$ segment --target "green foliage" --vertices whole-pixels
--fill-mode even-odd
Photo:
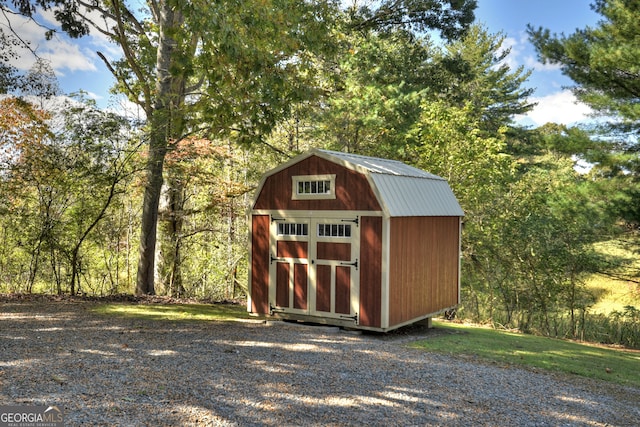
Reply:
[[[625,306],[623,312],[615,311],[609,316],[615,325],[617,330],[612,336],[615,338],[611,341],[634,348],[640,348],[640,310],[633,306]]]
[[[625,306],[622,311],[614,311],[606,315],[597,313],[582,313],[578,321],[578,335],[579,339],[589,342],[623,346],[629,348],[640,349],[640,311],[633,306]],[[572,325],[570,319],[564,318],[558,318],[556,328],[566,336],[570,336]]]
[[[53,282],[55,291],[60,294],[65,288],[73,294],[80,288],[80,277],[91,263],[84,259],[84,247],[87,242],[94,243],[94,252],[101,243],[97,238],[97,226],[114,212],[110,210],[117,199],[126,193],[134,171],[134,161],[137,150],[131,139],[132,131],[121,117],[100,111],[88,104],[66,104],[60,128],[46,134],[48,138],[35,138],[32,134],[30,139],[13,142],[8,148],[20,152],[7,167],[9,172],[2,177],[3,188],[7,193],[7,206],[2,218],[5,229],[5,243],[18,250],[6,259],[6,269],[15,263],[22,264],[23,273],[14,277],[7,285],[19,289],[21,276],[26,291],[31,292],[40,280],[49,283]],[[13,223],[15,230],[9,228]]]
[[[582,321],[596,297],[584,284],[593,272],[611,269],[610,261],[596,252],[593,243],[608,239],[619,231],[615,223],[618,217],[611,209],[609,192],[604,191],[602,182],[576,173],[573,156],[589,156],[593,150],[599,150],[602,143],[592,140],[582,131],[549,124],[526,135],[527,146],[516,151],[513,144],[506,144],[506,149],[521,157],[508,157],[512,169],[505,168],[503,175],[484,181],[478,177],[476,182],[463,185],[470,192],[481,196],[470,218],[466,219],[463,272],[463,303],[461,315],[513,328],[554,336],[575,337],[584,332]],[[473,149],[465,146],[458,155],[472,158]],[[495,165],[486,164],[482,170],[498,171]],[[477,151],[477,157],[493,151],[485,148]],[[499,183],[493,187],[478,185],[483,182]],[[505,132],[505,139],[512,138],[513,132]],[[499,153],[504,145],[494,148],[493,153]],[[476,159],[469,164],[483,164]],[[446,153],[457,153],[451,149],[445,149]],[[481,193],[482,188],[494,190]],[[458,171],[453,176],[465,176]],[[463,189],[461,200],[465,201]]]
[[[403,135],[419,115],[419,107],[432,68],[428,61],[432,48],[426,40],[414,38],[410,33],[396,32],[391,34],[369,34],[363,37],[358,34],[348,37],[346,50],[340,58],[340,80],[336,81],[327,98],[327,108],[319,108],[311,112],[310,122],[313,123],[310,134],[319,144],[336,149],[388,157],[397,157],[402,146]]]
[[[373,30],[386,31],[400,27],[421,32],[438,29],[443,37],[450,40],[460,37],[466,30],[467,26],[474,21],[474,11],[477,5],[477,0],[406,0],[396,1],[387,0],[377,3],[375,8],[365,2],[360,8],[355,1],[349,12],[351,20],[350,26],[359,31]]]
[[[590,160],[596,164],[595,172],[615,178],[615,185],[622,186],[615,193],[621,198],[615,201],[613,206],[626,221],[635,226],[640,222],[640,213],[637,208],[640,204],[639,178],[640,174],[637,141],[640,119],[640,48],[637,41],[637,35],[640,31],[640,6],[637,1],[621,0],[596,0],[592,8],[603,17],[597,26],[578,30],[570,35],[552,35],[548,30],[529,27],[528,31],[541,59],[547,62],[560,65],[562,72],[571,78],[576,84],[573,90],[576,96],[603,116],[608,123],[598,130],[602,135],[602,140],[608,142],[607,147],[595,152]]]
[[[473,113],[474,107],[468,104],[461,108],[447,105],[444,101],[431,102],[427,101],[422,104],[420,117],[406,134],[406,158],[412,159],[415,165],[447,179],[464,209],[473,215],[489,200],[495,197],[495,192],[510,179],[514,167],[510,158],[503,153],[504,145],[504,136],[498,133],[493,136],[484,136],[479,119]]]
[[[461,109],[475,121],[478,132],[485,132],[488,138],[503,134],[513,115],[525,112],[532,107],[525,99],[532,91],[521,87],[528,75],[523,69],[512,71],[500,64],[505,54],[498,54],[503,38],[489,34],[480,26],[471,26],[463,38],[445,46],[435,46],[427,36],[418,37],[410,32],[400,30],[382,32],[354,33],[345,38],[339,65],[339,74],[333,77],[333,85],[321,107],[310,111],[308,131],[302,131],[315,141],[314,145],[390,158],[411,159],[405,150],[407,135],[419,120],[425,106],[432,102]]]
[[[530,110],[533,106],[528,100],[534,89],[523,87],[530,74],[522,65],[513,71],[504,61],[511,51],[502,48],[505,36],[491,34],[484,28],[479,25],[472,25],[464,37],[445,46],[445,51],[439,60],[442,64],[443,75],[439,90],[448,102],[459,107],[465,107],[470,109],[469,113],[481,121],[482,129],[492,135],[501,131],[501,127],[511,123],[514,115],[523,114]]]
[[[563,72],[577,84],[575,92],[580,99],[599,111],[609,114],[619,115],[629,125],[636,128],[640,115],[640,107],[638,97],[640,92],[639,61],[640,48],[637,42],[637,35],[640,31],[640,23],[638,19],[640,7],[636,1],[620,0],[598,0],[592,8],[603,17],[597,27],[578,30],[573,35],[551,35],[548,30],[529,28],[529,34],[542,60],[560,65]]]
[[[169,156],[167,163],[167,187],[163,196],[160,209],[160,225],[174,239],[161,239],[160,244],[162,262],[159,267],[159,291],[173,296],[187,296],[219,300],[236,298],[243,295],[246,287],[246,252],[248,232],[244,214],[248,206],[250,186],[259,176],[248,171],[254,169],[253,158],[247,151],[217,144],[213,141],[201,140],[183,140]]]
[[[495,226],[474,247],[470,256],[473,261],[466,270],[470,275],[481,274],[490,288],[477,291],[492,294],[492,301],[488,301],[489,312],[479,317],[489,316],[496,323],[555,336],[564,336],[556,327],[556,319],[568,315],[573,323],[568,335],[576,337],[578,316],[594,303],[593,298],[585,288],[584,281],[589,274],[603,267],[603,261],[597,254],[592,244],[611,235],[613,231],[613,219],[607,215],[605,206],[598,202],[598,196],[591,182],[581,177],[572,169],[573,163],[570,159],[556,157],[550,153],[535,160],[545,167],[532,167],[508,187],[508,191],[501,197],[496,199],[490,216]]]

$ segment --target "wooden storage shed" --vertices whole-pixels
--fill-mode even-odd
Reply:
[[[253,313],[368,330],[386,331],[429,318],[460,303],[460,242],[462,210],[445,179],[400,162],[346,153],[314,149],[301,155],[265,174],[257,189],[250,214],[250,261],[248,310]]]

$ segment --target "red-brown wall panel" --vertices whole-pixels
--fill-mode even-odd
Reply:
[[[350,314],[351,308],[351,288],[350,283],[351,279],[352,267],[336,266],[335,305],[335,312],[342,314]]]
[[[276,306],[281,307],[287,308],[290,306],[289,293],[290,264],[285,262],[278,262],[276,266]]]
[[[382,217],[370,217],[362,216],[360,224],[361,228],[360,257],[360,311],[359,315],[360,325],[364,326],[377,327],[381,327],[382,293],[381,285],[382,281]]]
[[[276,246],[277,244],[277,257],[281,258],[295,258],[304,259],[308,258],[308,242],[302,241],[292,241],[278,240]]]
[[[404,217],[391,219],[390,231],[389,294],[389,321],[391,326],[411,320],[458,304],[459,242],[459,217]]]
[[[269,280],[269,231],[270,219],[268,215],[252,215],[251,258],[251,312],[261,314],[269,314],[269,292],[268,288]]]
[[[329,265],[316,265],[316,310],[319,311],[330,312],[331,308],[331,275],[332,267]]]
[[[267,178],[254,205],[254,209],[305,210],[354,210],[381,211],[380,206],[365,176],[362,174],[316,156],[311,156]],[[336,199],[297,200],[292,200],[292,176],[323,175],[326,174],[336,174],[335,188]]]
[[[317,245],[317,258],[324,260],[351,261],[351,243],[318,242]]]
[[[308,301],[307,297],[308,293],[308,264],[294,264],[294,308],[299,309],[306,310],[308,306]]]

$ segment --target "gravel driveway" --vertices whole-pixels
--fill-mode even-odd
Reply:
[[[176,322],[126,319],[92,314],[89,303],[63,303],[50,304],[30,303],[2,303],[0,317],[0,405],[57,405],[65,410],[67,425],[174,426],[200,425],[229,426],[428,426],[636,426],[640,421],[640,389],[616,386],[602,382],[484,363],[468,358],[453,358],[408,348],[406,342],[435,336],[438,331],[415,328],[408,332],[387,335],[355,334],[335,328],[272,322]]]

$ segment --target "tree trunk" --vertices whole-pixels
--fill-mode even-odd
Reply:
[[[77,247],[72,251],[71,260],[71,266],[72,270],[70,282],[70,295],[75,297],[76,293],[76,287],[75,287],[79,272],[78,269],[78,255],[79,247]]]
[[[162,238],[160,239],[161,255],[159,258],[161,264],[159,268],[164,287],[172,297],[181,297],[186,293],[183,284],[181,268],[182,260],[181,250],[182,236],[182,232],[184,221],[184,190],[182,181],[180,177],[167,179],[165,190],[162,197],[161,232]]]
[[[161,0],[158,4],[159,40],[156,63],[156,76],[155,101],[146,113],[150,127],[149,155],[147,167],[147,178],[144,197],[141,224],[140,251],[137,275],[136,295],[155,294],[155,253],[157,240],[156,236],[160,197],[163,180],[163,168],[169,142],[176,137],[176,125],[174,115],[181,104],[184,96],[181,77],[172,75],[174,53],[177,47],[177,42],[172,37],[173,28],[181,25],[182,17],[173,7],[171,2]]]
[[[149,150],[149,160],[147,166],[147,180],[145,188],[141,226],[141,234],[140,251],[137,275],[136,295],[155,295],[155,289],[154,285],[156,236],[160,194],[163,181],[163,165],[167,147],[166,138],[157,131],[152,131],[152,139]],[[158,126],[157,120],[151,119],[152,126]]]

